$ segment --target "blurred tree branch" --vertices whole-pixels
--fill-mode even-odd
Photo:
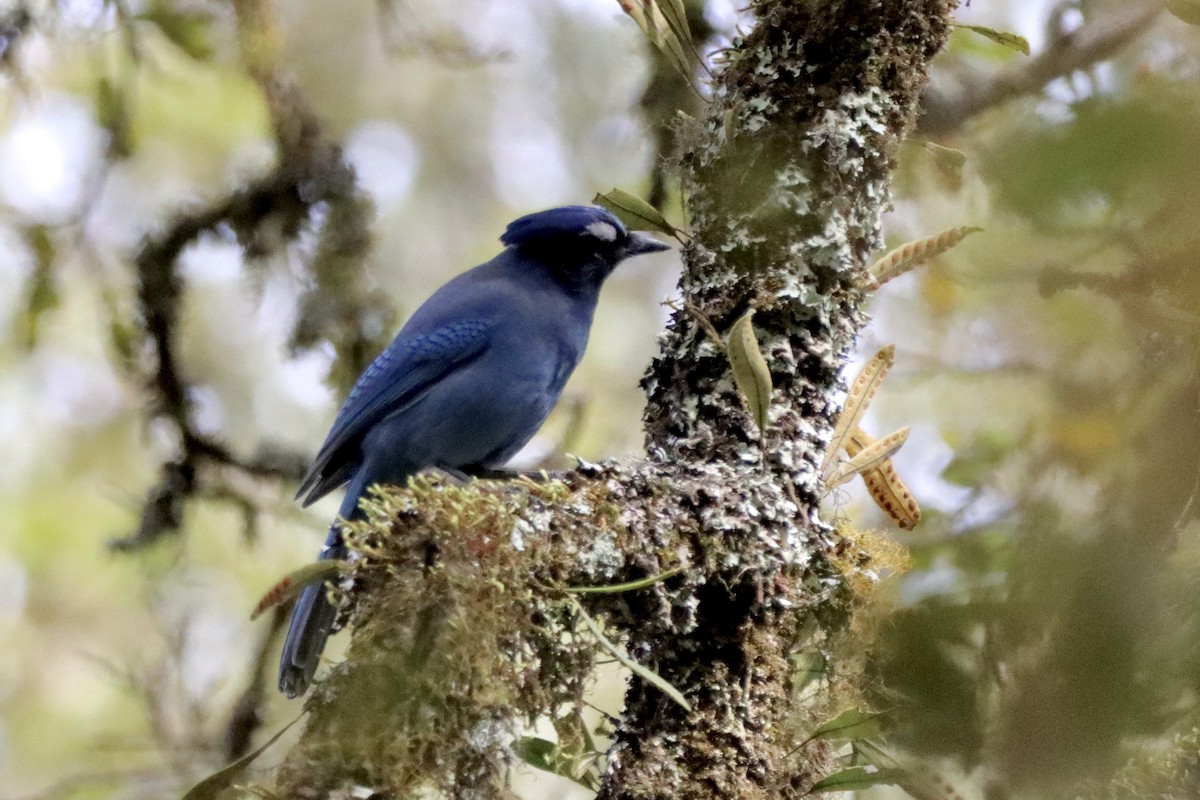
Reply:
[[[1089,18],[1076,30],[1069,32],[1056,31],[1042,52],[1006,72],[994,75],[966,74],[954,77],[954,87],[927,91],[922,100],[924,112],[918,123],[919,134],[930,136],[942,136],[955,132],[975,116],[1020,96],[1038,93],[1050,82],[1078,70],[1086,69],[1114,55],[1149,29],[1163,8],[1161,0],[1124,4],[1095,18]]]
[[[138,283],[138,311],[152,361],[148,384],[153,395],[152,417],[168,420],[177,432],[179,454],[163,466],[158,484],[149,491],[136,532],[113,543],[119,549],[139,548],[179,528],[185,504],[207,482],[222,487],[221,470],[231,470],[258,478],[298,481],[306,468],[307,456],[269,448],[247,457],[238,454],[235,448],[198,432],[192,420],[189,382],[180,368],[176,340],[179,306],[184,288],[178,265],[180,254],[202,238],[232,231],[249,259],[260,258],[295,240],[306,226],[318,226],[318,245],[309,265],[311,284],[303,298],[291,339],[293,350],[307,349],[324,340],[332,341],[339,357],[337,381],[345,388],[380,347],[379,334],[369,335],[364,332],[386,330],[391,307],[378,292],[367,288],[361,266],[370,248],[370,204],[356,188],[354,176],[338,148],[325,139],[318,120],[299,90],[275,70],[280,38],[271,0],[239,0],[235,5],[246,70],[261,87],[276,138],[277,164],[271,172],[200,208],[180,213],[159,233],[146,237],[134,259]]]
[[[278,644],[278,636],[287,620],[291,609],[286,604],[277,608],[271,616],[271,624],[263,631],[248,670],[246,685],[235,704],[226,726],[224,756],[226,761],[235,761],[250,752],[254,736],[262,724],[262,708],[270,688],[265,677],[274,661]]]
[[[389,328],[390,306],[379,292],[367,288],[362,267],[370,248],[371,205],[360,192],[339,148],[325,138],[316,116],[297,87],[279,73],[276,64],[282,41],[273,0],[238,0],[234,4],[244,68],[261,88],[275,136],[277,163],[270,172],[199,208],[181,212],[159,233],[146,237],[134,259],[138,289],[138,311],[150,358],[151,417],[167,420],[177,432],[178,453],[161,467],[158,483],[148,491],[136,531],[111,543],[120,550],[138,549],[180,529],[186,504],[203,497],[235,502],[244,512],[248,537],[255,529],[257,506],[238,491],[236,477],[298,482],[307,467],[307,456],[267,446],[250,455],[197,430],[192,417],[189,381],[179,364],[177,326],[184,286],[178,263],[184,250],[204,238],[232,231],[248,260],[262,258],[296,240],[305,227],[318,229],[317,247],[308,265],[310,280],[290,340],[294,351],[331,340],[338,355],[335,379],[345,388],[383,344],[376,340]],[[233,759],[245,753],[261,721],[261,707],[266,695],[264,669],[283,618],[280,612],[266,633],[251,664],[248,682],[226,725],[225,753]]]

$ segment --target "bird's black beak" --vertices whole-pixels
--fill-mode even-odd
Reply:
[[[630,257],[647,253],[664,251],[671,249],[670,245],[661,242],[643,233],[637,232],[631,232],[628,236],[624,249],[624,257]]]

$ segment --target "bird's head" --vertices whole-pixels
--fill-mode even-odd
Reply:
[[[501,239],[503,244],[542,263],[562,279],[575,286],[598,288],[611,271],[624,259],[641,254],[666,250],[671,248],[643,233],[628,231],[623,223],[609,211],[598,206],[579,205],[559,207],[523,216],[509,224]]]

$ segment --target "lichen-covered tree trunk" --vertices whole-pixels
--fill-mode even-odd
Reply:
[[[680,691],[688,707],[635,675],[599,791],[602,798],[798,798],[831,766],[822,747],[800,748],[791,657],[813,631],[838,626],[847,604],[840,542],[818,516],[818,470],[835,414],[839,371],[864,320],[855,283],[880,239],[879,221],[889,199],[888,180],[896,147],[911,126],[930,60],[943,44],[954,0],[778,0],[754,4],[759,23],[724,57],[707,114],[682,131],[681,171],[692,236],[684,250],[683,298],[645,380],[647,460],[579,470],[560,483],[453,487],[424,483],[382,498],[371,528],[351,536],[361,555],[347,599],[355,632],[348,658],[315,692],[305,733],[280,772],[278,790],[286,797],[320,797],[351,782],[399,795],[425,782],[462,797],[502,794],[509,746],[518,721],[544,715],[564,719],[563,708],[578,700],[597,649],[580,620],[602,618],[630,655]],[[712,338],[749,309],[774,385],[767,429],[761,435],[735,387],[725,353]],[[609,595],[567,595],[562,588],[623,583],[681,567],[682,571],[646,587]]]
[[[818,520],[818,468],[830,428],[839,369],[863,321],[854,284],[869,253],[880,244],[879,219],[889,199],[888,184],[895,148],[911,125],[929,61],[942,45],[953,3],[941,0],[758,3],[759,24],[730,54],[716,84],[716,101],[683,155],[683,181],[695,244],[686,251],[685,297],[722,331],[749,307],[775,386],[768,429],[762,442],[737,396],[726,362],[690,313],[677,312],[646,381],[648,467],[675,490],[677,512],[692,517],[700,535],[690,543],[705,569],[691,618],[683,626],[648,606],[632,609],[625,619],[643,651],[656,654],[658,670],[676,685],[693,689],[705,702],[689,715],[643,684],[634,684],[603,797],[757,797],[798,795],[812,780],[812,765],[785,762],[794,744],[786,732],[793,670],[787,657],[799,644],[800,609],[836,608],[837,573],[828,566],[829,533]]]

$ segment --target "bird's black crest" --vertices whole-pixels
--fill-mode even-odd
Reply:
[[[598,206],[579,205],[561,207],[526,215],[510,223],[500,239],[503,244],[510,246],[521,246],[533,241],[566,236],[591,236],[603,242],[610,243],[626,238],[627,232],[620,220],[610,212]]]

